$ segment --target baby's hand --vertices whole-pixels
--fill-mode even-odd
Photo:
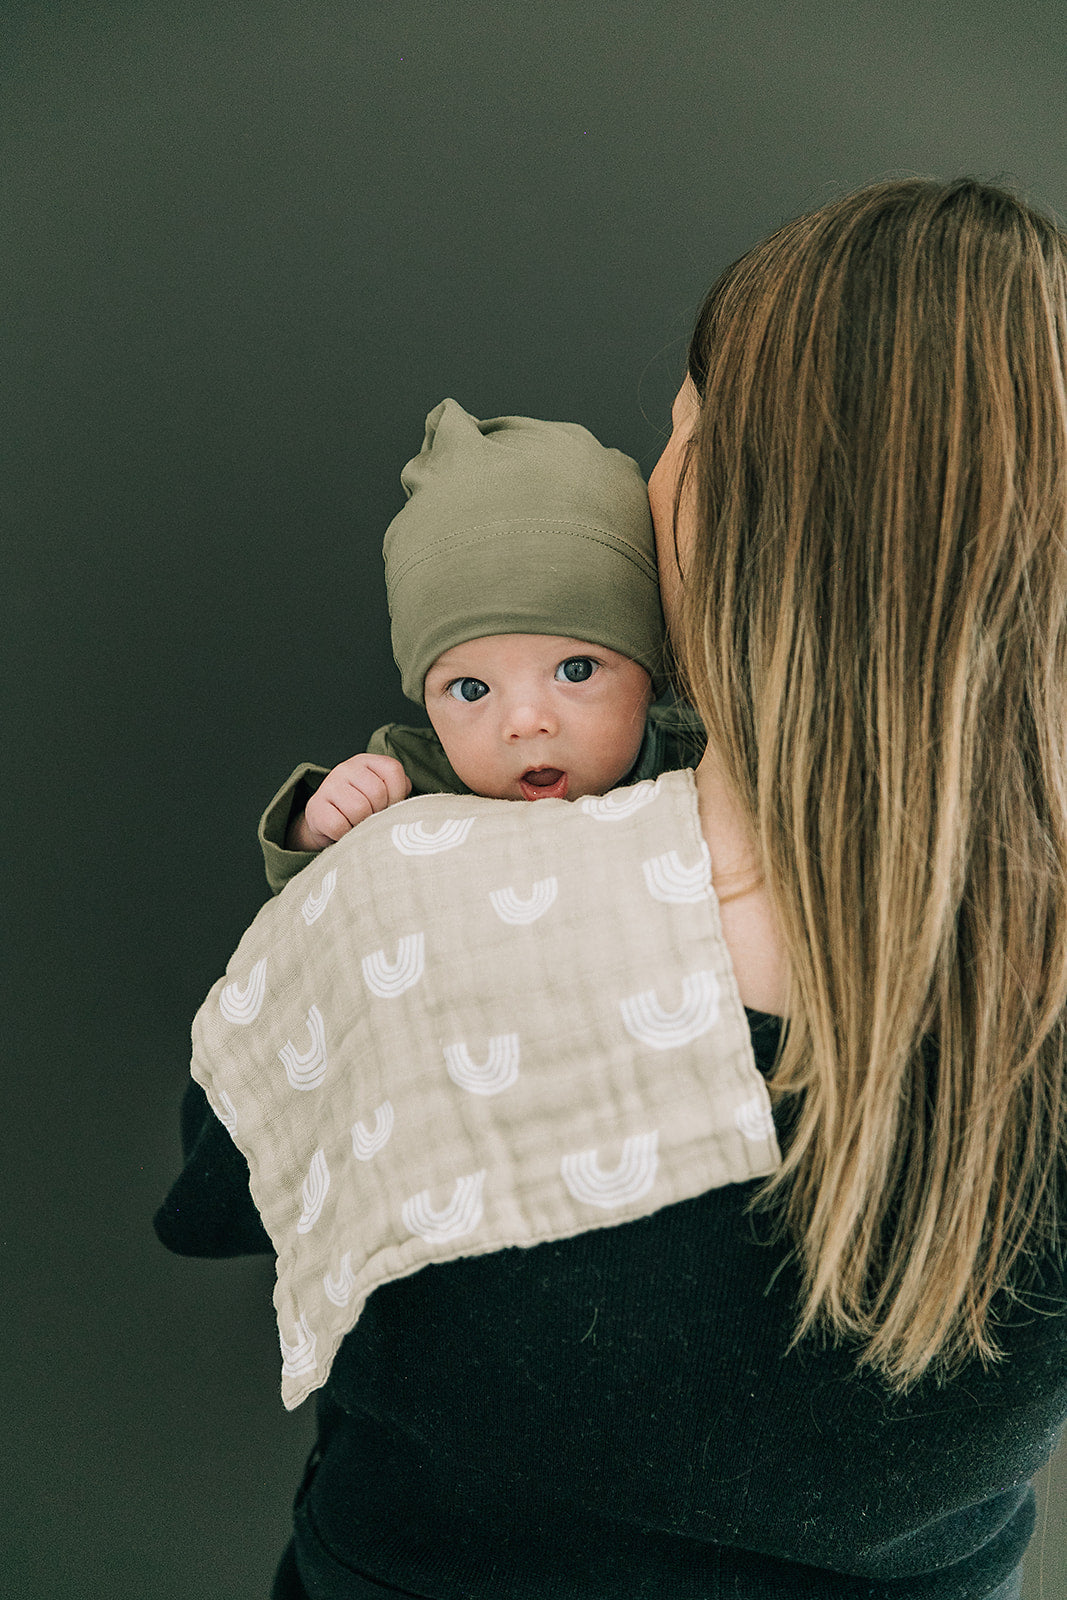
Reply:
[[[285,844],[292,850],[318,851],[343,837],[354,825],[410,795],[412,785],[400,762],[390,756],[360,753],[332,768],[307,803],[304,813],[290,824]]]

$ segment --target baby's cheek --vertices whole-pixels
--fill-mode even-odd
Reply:
[[[632,767],[641,744],[642,730],[637,730],[636,737],[633,728],[627,725],[616,729],[613,737],[601,740],[597,749],[595,762],[598,789],[602,792],[616,785]]]
[[[501,773],[498,756],[481,741],[469,737],[451,751],[446,750],[454,770],[461,781],[475,793],[491,798],[504,798],[505,776]]]

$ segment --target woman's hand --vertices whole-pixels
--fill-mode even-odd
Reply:
[[[335,766],[309,800],[304,811],[290,823],[286,838],[286,849],[300,851],[318,851],[337,841],[362,820],[409,796],[412,785],[400,762],[390,756],[360,753]]]

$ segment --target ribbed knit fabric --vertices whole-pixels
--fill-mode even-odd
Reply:
[[[296,1551],[303,1582],[312,1600],[388,1594],[462,1600],[779,1600],[984,1600],[1018,1567],[1033,1528],[1035,1500],[1027,1482],[1051,1454],[1067,1410],[1067,1287],[1049,1262],[1027,1297],[1053,1316],[1014,1311],[1003,1337],[1010,1359],[987,1374],[976,1364],[941,1392],[930,1383],[893,1402],[874,1376],[855,1377],[851,1353],[809,1341],[787,1356],[797,1278],[783,1247],[760,1243],[768,1224],[744,1213],[755,1184],[728,1186],[633,1223],[554,1243],[435,1266],[376,1291],[340,1351],[319,1402],[321,1452],[296,1508]],[[178,1253],[218,1256],[269,1248],[249,1195],[244,1159],[191,1083],[184,1111],[186,1166],[155,1218],[160,1240]],[[768,1071],[780,1023],[749,1012],[757,1061]]]

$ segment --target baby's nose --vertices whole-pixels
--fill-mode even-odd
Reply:
[[[504,737],[512,742],[535,737],[539,734],[554,734],[557,730],[556,720],[549,706],[534,697],[518,699],[508,706],[505,714],[504,725]]]

